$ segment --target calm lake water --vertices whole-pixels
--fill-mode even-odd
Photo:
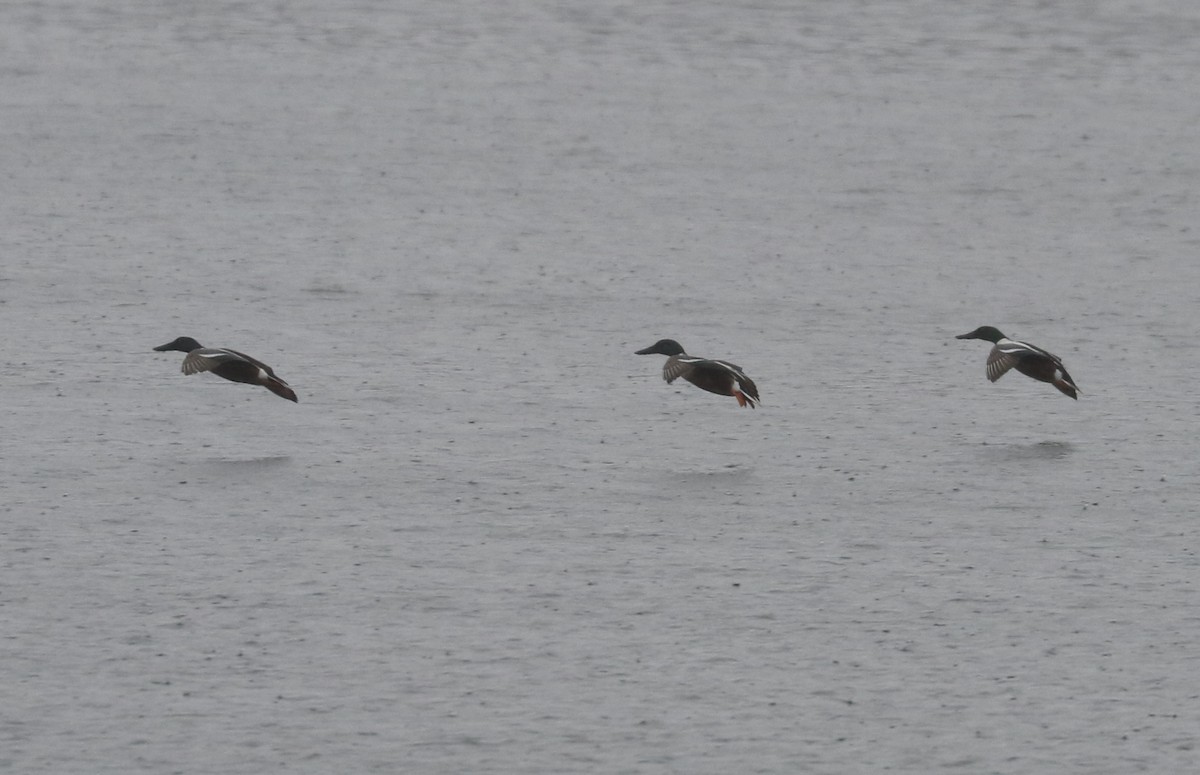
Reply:
[[[5,207],[0,208],[0,378],[6,402],[0,475],[0,770],[24,773],[1162,773],[1194,770],[1200,736],[1197,377],[1200,6],[1169,2],[849,2],[429,3],[329,0],[264,3],[27,1],[0,8],[0,151]],[[663,336],[744,367],[762,391],[759,411],[661,377],[662,357],[633,354]],[[1060,354],[1083,392],[1078,403],[1017,373],[987,382],[987,343],[952,338],[986,323]],[[301,396],[295,405],[261,389],[178,372],[183,355],[151,349],[182,334],[267,361]]]

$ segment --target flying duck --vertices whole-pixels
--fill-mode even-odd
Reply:
[[[756,385],[743,371],[740,367],[726,361],[689,356],[678,342],[670,339],[662,339],[649,347],[639,350],[635,354],[660,354],[668,356],[662,372],[668,385],[680,377],[702,389],[715,394],[735,397],[740,406],[755,408],[760,399]]]
[[[180,337],[171,342],[152,349],[156,351],[179,351],[187,353],[182,364],[182,372],[186,375],[207,371],[231,381],[263,386],[278,396],[299,403],[296,394],[285,381],[276,376],[270,367],[258,360],[235,350],[220,348],[206,348],[191,337]]]
[[[1081,392],[1067,372],[1060,358],[1045,350],[1027,343],[1010,339],[993,326],[982,326],[969,333],[960,335],[956,339],[981,339],[995,343],[986,361],[986,373],[989,380],[995,382],[1012,368],[1034,379],[1052,384],[1065,395],[1077,400],[1077,393]]]

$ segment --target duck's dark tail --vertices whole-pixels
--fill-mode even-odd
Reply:
[[[298,403],[298,399],[295,393],[287,384],[275,377],[271,377],[263,384],[267,389],[279,396],[292,401]]]
[[[1063,393],[1073,399],[1077,400],[1077,393],[1081,391],[1069,381],[1062,379],[1057,379],[1052,384]]]
[[[1077,400],[1077,393],[1081,392],[1074,383],[1070,375],[1060,365],[1056,371],[1054,380],[1052,384],[1063,393],[1073,399]]]

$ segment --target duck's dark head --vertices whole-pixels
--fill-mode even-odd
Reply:
[[[171,342],[154,348],[155,351],[179,351],[187,353],[191,352],[202,347],[196,340],[190,337],[179,337]]]
[[[635,352],[638,354],[660,354],[669,356],[685,354],[685,352],[681,345],[674,340],[668,339],[662,339],[651,346]]]
[[[1004,334],[994,327],[990,326],[982,326],[969,333],[956,336],[956,339],[981,339],[996,343],[1001,339],[1004,338]]]

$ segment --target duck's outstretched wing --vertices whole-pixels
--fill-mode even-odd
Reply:
[[[702,368],[704,364],[711,363],[708,359],[684,355],[669,357],[663,368],[663,376],[668,385],[678,378],[685,378],[697,369]]]
[[[202,348],[189,352],[182,363],[182,372],[186,375],[215,370],[223,365],[237,363],[243,363],[263,368],[270,374],[270,368],[239,352],[221,348]]]
[[[990,352],[986,364],[986,373],[989,380],[995,382],[1006,373],[1023,361],[1029,359],[1045,359],[1061,367],[1061,360],[1056,356],[1042,349],[1024,342],[1006,339],[1001,339]]]
[[[996,381],[1015,366],[1020,360],[1019,356],[1013,353],[1006,352],[997,345],[990,352],[986,364],[986,374],[988,379],[993,382]]]

